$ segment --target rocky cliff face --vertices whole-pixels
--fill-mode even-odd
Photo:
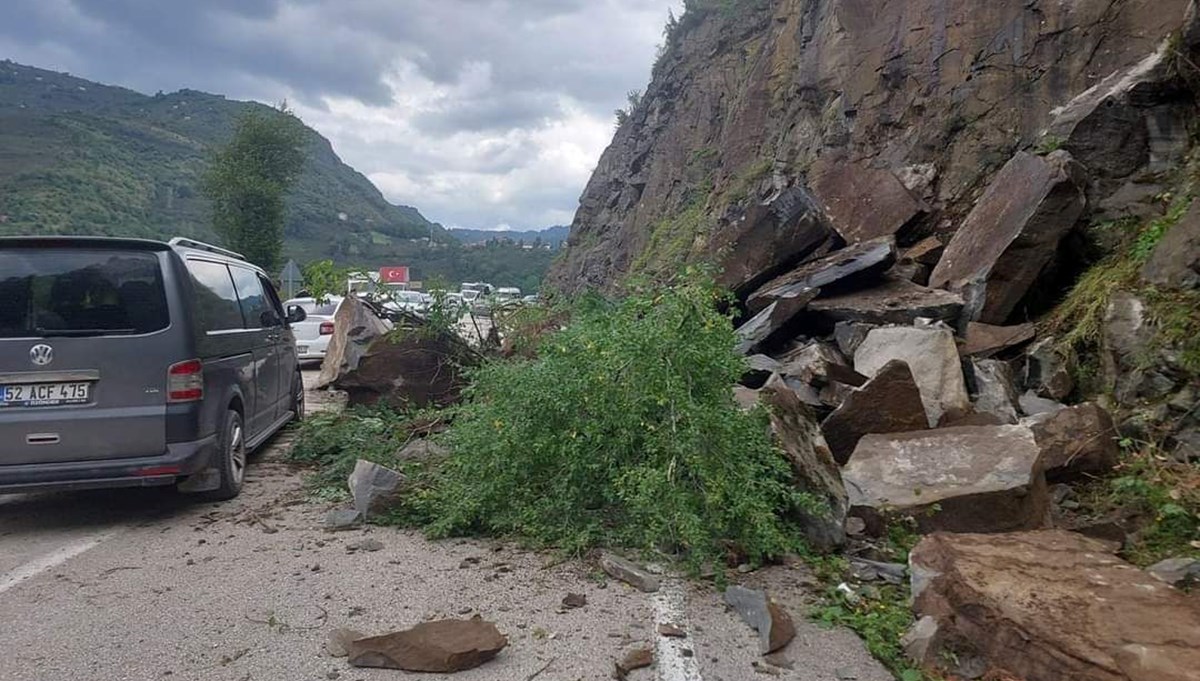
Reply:
[[[1186,114],[1192,107],[1191,95],[1161,79],[1113,100],[1108,91],[1159,66],[1152,58],[1181,27],[1188,0],[740,0],[707,10],[698,2],[669,32],[667,47],[642,100],[616,134],[583,195],[567,253],[549,279],[558,289],[611,288],[632,272],[663,270],[692,257],[716,255],[727,270],[726,282],[744,291],[821,249],[829,229],[836,244],[897,233],[902,245],[930,233],[953,233],[989,180],[1019,150],[1067,148],[1089,173],[1088,193],[1094,211],[1118,212],[1161,190],[1154,175],[1177,163],[1186,149]]]

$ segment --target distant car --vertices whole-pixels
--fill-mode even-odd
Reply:
[[[324,359],[335,328],[335,315],[344,301],[344,297],[331,297],[319,301],[311,297],[290,299],[286,304],[288,307],[297,306],[305,311],[307,317],[304,321],[293,325],[298,359],[302,362],[319,361]]]
[[[306,319],[302,307],[284,308],[266,273],[236,253],[191,240],[158,241],[86,237],[0,237],[0,494],[50,490],[177,485],[180,491],[203,493],[215,500],[234,498],[243,488],[249,454],[286,424],[303,416],[305,395],[291,326]]]
[[[532,305],[536,304],[540,302],[540,298],[537,294],[533,294],[522,297],[522,302]]]
[[[493,296],[495,303],[502,305],[507,303],[521,300],[522,294],[520,288],[510,287],[499,287]]]
[[[425,294],[415,291],[397,291],[390,294],[391,299],[383,303],[384,308],[396,311],[401,311],[421,316],[425,315],[429,310],[430,305]]]

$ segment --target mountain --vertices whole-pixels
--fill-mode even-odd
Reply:
[[[9,61],[0,61],[0,234],[61,233],[166,238],[177,235],[216,241],[210,227],[208,202],[200,193],[199,181],[213,147],[228,140],[238,115],[255,108],[270,112],[270,107],[192,90],[147,95]],[[326,138],[309,128],[309,158],[301,178],[289,197],[285,235],[285,256],[304,261],[319,258],[381,262],[410,257],[418,243],[427,247],[427,240],[447,241],[444,229],[424,218],[415,208],[390,204],[367,178],[341,161]]]
[[[1190,0],[1074,0],[1060,3],[1047,0],[852,0],[689,0],[685,14],[672,23],[648,88],[623,119],[582,196],[566,250],[547,280],[558,289],[612,288],[632,272],[673,269],[680,261],[713,258],[733,274],[755,260],[775,262],[761,277],[785,271],[807,252],[803,243],[786,244],[792,219],[813,203],[835,221],[900,221],[903,244],[933,233],[949,236],[996,173],[1018,150],[1053,152],[1069,135],[1045,132],[1064,106],[1101,84],[1103,79],[1148,59],[1177,28]],[[1126,157],[1104,169],[1096,183],[1098,201],[1126,185],[1126,197],[1151,198],[1163,190],[1156,179],[1186,130],[1157,124],[1132,128],[1115,107],[1107,119],[1097,114],[1088,124],[1089,137],[1068,150],[1077,157],[1137,142]],[[1174,123],[1172,91],[1137,93]]]
[[[496,240],[505,240],[530,244],[539,241],[556,250],[568,239],[570,226],[554,226],[541,230],[527,230],[523,231],[501,230],[488,230],[461,228],[450,228],[450,235],[462,243],[467,244],[485,243]]]

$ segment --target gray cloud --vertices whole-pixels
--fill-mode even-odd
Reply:
[[[188,87],[267,102],[288,98],[305,120],[331,139],[342,157],[377,181],[390,199],[418,206],[431,217],[450,224],[535,226],[570,215],[589,171],[610,134],[612,110],[623,103],[626,91],[644,86],[668,7],[678,7],[674,0],[5,0],[0,30],[0,56],[148,92]]]

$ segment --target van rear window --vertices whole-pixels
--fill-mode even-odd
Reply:
[[[0,251],[0,337],[21,337],[129,335],[158,332],[170,324],[159,258],[153,253],[112,251],[103,249],[45,248],[34,249],[17,248]]]

